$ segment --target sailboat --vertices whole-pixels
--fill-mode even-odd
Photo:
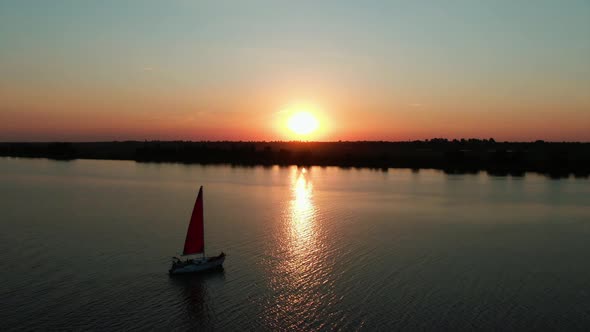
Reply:
[[[185,241],[183,253],[181,257],[186,259],[183,260],[177,257],[173,257],[172,267],[168,270],[170,274],[180,274],[206,271],[222,267],[225,257],[223,251],[219,256],[205,257],[204,234],[203,192],[203,187],[201,186],[194,206]],[[201,257],[195,257],[193,256],[201,254]]]

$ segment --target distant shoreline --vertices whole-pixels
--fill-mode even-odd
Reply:
[[[571,176],[590,177],[590,143],[564,142],[499,142],[475,139],[460,140],[433,139],[422,141],[394,142],[375,141],[339,142],[290,142],[174,141],[69,142],[0,143],[0,156],[15,157],[46,158],[60,160],[89,159],[132,160],[139,162],[164,162],[202,164],[226,164],[250,166],[257,165],[289,165],[355,167],[379,169],[400,168],[423,169],[438,169],[450,173],[471,173],[483,171],[496,175],[522,175],[526,172],[534,172],[558,178]]]

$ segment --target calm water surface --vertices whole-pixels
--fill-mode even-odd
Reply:
[[[391,170],[387,172],[336,168],[258,167],[252,168],[82,160],[67,162],[45,160],[0,158],[0,330],[67,329],[125,330],[129,329],[268,330],[462,330],[586,330],[590,328],[590,180],[582,179],[552,180],[532,173],[522,177],[495,177],[484,174],[449,175],[436,171]],[[223,250],[228,254],[223,272],[171,279],[167,273],[171,257],[180,252],[199,185],[205,185],[206,252],[216,254]]]

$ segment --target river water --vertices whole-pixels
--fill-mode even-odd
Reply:
[[[42,159],[0,158],[0,330],[76,329],[83,330],[173,329],[228,330],[585,330],[590,329],[590,180],[573,178],[556,180],[533,174],[517,177],[496,177],[485,174],[450,175],[434,170],[381,170],[309,167],[239,167],[82,160],[65,162]],[[223,250],[227,255],[224,271],[185,277],[170,277],[167,273],[172,257],[181,251],[192,207],[200,185],[204,185],[206,252],[214,256]]]

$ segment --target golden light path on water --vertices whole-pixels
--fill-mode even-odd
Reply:
[[[296,329],[319,329],[328,327],[326,317],[333,314],[330,305],[339,300],[333,290],[334,280],[332,273],[332,265],[327,258],[330,253],[325,235],[322,231],[321,216],[318,206],[314,199],[314,189],[309,170],[305,168],[293,168],[290,182],[291,186],[290,199],[286,204],[278,240],[281,248],[279,256],[272,272],[273,276],[270,281],[270,285],[275,293],[268,306],[267,321],[271,328],[277,328],[287,326]]]
[[[313,189],[313,183],[306,177],[307,173],[307,169],[303,168],[299,172],[294,172],[293,177],[294,177],[292,186],[293,198],[290,203],[291,225],[290,231],[291,235],[291,244],[290,248],[295,256],[303,255],[306,249],[313,249],[314,235],[315,208],[312,201]]]

